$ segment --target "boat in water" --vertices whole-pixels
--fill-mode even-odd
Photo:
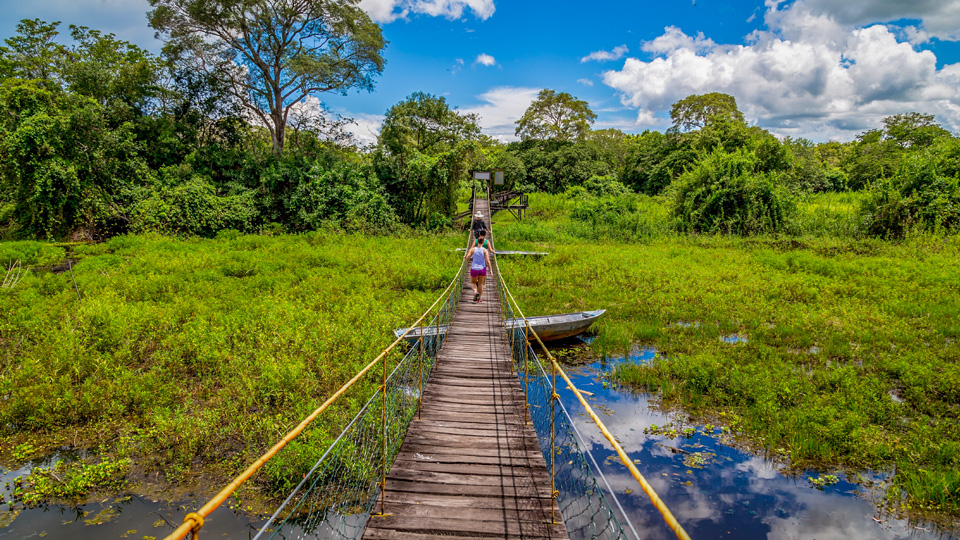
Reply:
[[[587,330],[606,310],[599,310],[553,315],[530,317],[526,319],[542,341],[552,341],[574,336]],[[428,337],[445,334],[447,330],[447,325],[427,326],[422,327],[424,337]],[[524,319],[510,319],[505,322],[507,330],[526,327]],[[406,341],[415,342],[420,338],[421,327],[414,327],[405,337]],[[406,332],[407,328],[394,329],[395,336],[399,338]]]

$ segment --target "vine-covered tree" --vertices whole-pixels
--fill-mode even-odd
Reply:
[[[382,72],[385,62],[381,53],[385,45],[381,30],[357,4],[359,0],[149,0],[153,9],[149,14],[150,24],[166,42],[165,54],[188,63],[222,81],[231,91],[269,130],[274,151],[282,154],[285,138],[285,129],[291,108],[309,95],[328,92],[346,93],[351,88],[372,90],[374,77]]]
[[[555,140],[560,141],[583,140],[597,116],[590,108],[588,103],[565,92],[557,93],[553,90],[543,89],[531,104],[520,119],[516,121],[517,126],[515,134],[523,140],[535,139],[542,140]]]

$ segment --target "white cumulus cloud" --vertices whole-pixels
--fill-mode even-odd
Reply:
[[[352,123],[345,126],[345,130],[351,134],[362,146],[372,146],[376,144],[378,139],[381,127],[384,120],[384,115],[342,112],[345,117],[354,119]]]
[[[705,37],[703,33],[699,32],[695,37],[688,36],[678,28],[673,26],[665,27],[665,33],[651,41],[644,43],[641,49],[647,52],[657,54],[664,54],[673,52],[680,49],[688,49],[700,51],[709,50],[715,47],[715,43],[711,40]]]
[[[916,50],[900,29],[878,24],[861,28],[841,21],[836,14],[811,8],[808,3],[815,0],[800,0],[780,10],[780,0],[767,0],[767,30],[753,32],[742,44],[731,45],[717,44],[701,34],[689,36],[676,27],[667,27],[661,36],[642,45],[654,57],[650,59],[627,58],[621,69],[605,71],[602,81],[619,92],[622,104],[638,109],[638,119],[650,121],[653,113],[667,111],[673,103],[692,94],[723,92],[734,96],[748,119],[780,135],[803,136],[816,140],[849,139],[858,132],[878,126],[884,116],[911,111],[935,114],[940,122],[953,131],[960,131],[960,64],[938,67],[933,52]]]
[[[594,84],[592,80],[585,78],[579,78],[581,79],[577,79],[577,82],[582,84],[586,86],[593,86]]]
[[[431,16],[441,16],[451,20],[461,18],[468,9],[473,15],[481,20],[485,20],[492,16],[495,11],[494,0],[361,0],[360,7],[366,11],[375,22],[382,23],[388,23],[415,14]]]
[[[489,54],[481,53],[476,58],[474,62],[475,65],[478,64],[485,66],[495,66],[496,62],[495,58]]]
[[[626,45],[621,45],[616,47],[611,51],[606,51],[602,50],[593,52],[581,58],[581,62],[583,63],[591,61],[608,61],[617,60],[623,57],[623,56],[630,51]]]
[[[468,114],[475,113],[479,115],[480,119],[479,123],[484,133],[502,141],[518,140],[515,135],[516,123],[540,92],[540,88],[508,87],[496,87],[477,97],[484,104],[460,109],[460,112]]]
[[[797,0],[810,10],[830,16],[842,24],[857,25],[864,25],[877,22],[889,22],[904,19],[916,19],[922,21],[923,28],[933,36],[945,40],[960,40],[960,0],[842,0]]]

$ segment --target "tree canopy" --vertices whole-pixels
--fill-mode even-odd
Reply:
[[[590,108],[586,101],[580,100],[565,92],[557,93],[553,90],[543,89],[531,104],[520,119],[516,121],[517,127],[515,133],[524,140],[533,139],[545,140],[549,139],[561,141],[583,140],[597,116]]]
[[[407,149],[414,149],[422,153],[434,153],[450,146],[463,139],[477,139],[480,135],[477,114],[462,114],[450,108],[445,99],[423,92],[415,92],[388,110],[381,128],[380,143],[393,154],[401,154]]]
[[[382,72],[385,63],[382,52],[386,44],[380,29],[358,5],[356,0],[149,0],[153,9],[149,14],[150,25],[166,40],[165,54],[194,66],[223,82],[230,90],[269,130],[274,151],[281,154],[284,146],[286,125],[291,108],[309,95],[327,92],[345,93],[352,88],[372,90],[374,77]]]
[[[680,100],[673,104],[670,115],[673,122],[673,130],[678,131],[686,131],[703,128],[712,123],[722,120],[727,120],[741,123],[745,122],[743,115],[738,108],[735,98],[727,94],[713,92],[702,95],[692,95]]]

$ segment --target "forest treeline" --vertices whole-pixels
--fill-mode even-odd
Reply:
[[[590,129],[596,116],[585,102],[565,93],[543,90],[517,124],[520,142],[503,143],[482,134],[477,115],[463,114],[441,97],[419,91],[388,109],[376,145],[363,148],[343,130],[348,121],[300,101],[283,110],[282,136],[249,109],[222,78],[192,67],[167,50],[159,56],[101,31],[71,25],[67,41],[58,23],[24,19],[0,49],[0,237],[10,239],[100,239],[119,234],[148,232],[209,237],[226,228],[246,232],[299,232],[327,227],[375,232],[406,226],[431,229],[450,227],[460,188],[469,187],[471,170],[504,169],[508,187],[525,192],[572,193],[597,203],[583,207],[597,218],[629,210],[635,197],[660,196],[669,204],[671,224],[678,231],[750,235],[784,231],[799,200],[806,193],[859,191],[860,234],[896,238],[915,228],[947,232],[960,226],[960,141],[928,115],[914,112],[891,116],[850,142],[815,143],[804,139],[781,138],[746,122],[733,97],[719,93],[689,96],[673,105],[670,130],[628,134],[615,129]]]

